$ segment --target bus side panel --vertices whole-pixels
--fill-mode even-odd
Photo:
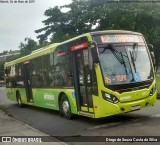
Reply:
[[[20,93],[21,99],[23,104],[27,104],[26,93],[24,88],[6,88],[7,93],[7,97],[11,100],[13,101],[17,101],[16,98],[16,92],[18,91]]]
[[[63,91],[67,96],[69,100],[71,108],[71,110],[73,114],[77,114],[77,108],[75,94],[74,89],[63,89],[65,90],[59,89],[59,92],[62,92]]]
[[[13,101],[16,101],[16,96],[15,89],[13,88],[6,88],[6,94],[8,98],[9,99]]]
[[[58,94],[57,92],[53,91],[53,89],[47,89],[36,88],[32,89],[33,96],[34,106],[42,107],[45,108],[58,110],[57,102],[57,98]]]
[[[58,101],[61,93],[62,93],[66,94],[70,102],[71,108],[71,110],[73,114],[77,114],[77,111],[75,102],[76,102],[73,93],[74,95],[73,90],[69,89],[40,89],[36,88],[38,89],[32,89],[33,94],[34,106],[37,106],[50,109],[59,110],[59,103]]]
[[[21,100],[23,104],[27,104],[27,100],[25,88],[16,88],[18,89],[14,89],[16,90],[15,94],[16,96],[16,92],[19,91],[21,98]]]

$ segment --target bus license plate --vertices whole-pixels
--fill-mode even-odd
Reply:
[[[138,106],[134,106],[130,109],[133,111],[136,110],[140,110],[140,106],[139,105]]]

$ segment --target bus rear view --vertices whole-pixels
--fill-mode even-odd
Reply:
[[[94,99],[95,113],[96,118],[100,117],[105,116],[138,110],[144,107],[149,106],[154,104],[156,100],[156,86],[153,65],[151,60],[150,53],[148,49],[145,41],[143,37],[140,33],[131,32],[127,31],[110,31],[106,32],[92,33],[92,37],[96,44],[93,49],[96,49],[97,51],[92,50],[93,58],[94,63],[97,77],[98,91],[99,96],[102,96]],[[95,61],[93,57],[97,55],[99,56],[95,58]]]

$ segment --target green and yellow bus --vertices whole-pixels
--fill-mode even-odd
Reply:
[[[156,101],[156,86],[153,63],[149,50],[142,34],[135,32],[119,30],[111,30],[107,31],[102,31],[87,33],[61,43],[55,43],[32,52],[31,54],[10,62],[5,63],[5,74],[7,93],[8,98],[14,101],[17,101],[19,106],[26,104],[50,109],[59,110],[61,115],[69,119],[75,114],[95,118],[99,118],[133,111],[141,109],[141,108],[153,105]]]

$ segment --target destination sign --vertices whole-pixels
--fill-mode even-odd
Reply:
[[[112,35],[101,35],[100,38],[102,43],[120,43],[131,42],[140,43],[144,42],[142,36],[138,35],[133,35],[119,34],[116,34]]]
[[[105,77],[104,78],[106,84],[110,84],[116,82],[122,82],[127,81],[127,76],[125,75],[118,75],[113,78]]]
[[[71,51],[75,51],[81,49],[87,48],[88,47],[88,43],[86,42],[84,43],[82,43],[71,47]]]

